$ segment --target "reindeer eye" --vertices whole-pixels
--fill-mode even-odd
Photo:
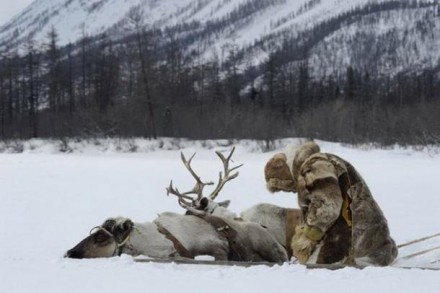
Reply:
[[[107,241],[109,237],[110,236],[105,233],[100,231],[95,234],[95,241],[99,243],[102,243],[106,241],[106,239]]]

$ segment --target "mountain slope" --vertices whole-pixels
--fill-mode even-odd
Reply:
[[[115,40],[133,32],[129,15],[135,10],[143,15],[142,22],[148,27],[170,32],[182,40],[187,52],[194,47],[203,52],[206,59],[214,55],[220,55],[225,59],[231,49],[252,51],[252,61],[257,64],[265,60],[270,53],[280,49],[288,39],[291,61],[297,61],[308,57],[313,76],[323,76],[334,73],[350,65],[359,69],[374,67],[371,71],[377,70],[383,74],[395,74],[402,71],[420,70],[427,67],[434,68],[438,66],[440,48],[438,0],[426,0],[413,1],[403,0],[219,0],[37,0],[0,29],[0,51],[23,47],[29,38],[40,44],[47,42],[47,36],[52,27],[57,30],[59,37],[59,45],[75,42],[85,35],[92,36],[105,33]]]
[[[371,72],[379,72],[385,75],[394,75],[400,72],[415,71],[420,71],[427,68],[435,68],[439,65],[440,51],[440,18],[436,7],[427,7],[417,9],[409,8],[376,12],[361,17],[356,21],[322,39],[319,43],[310,50],[309,61],[313,76],[323,76],[332,74],[335,68],[346,68],[351,65],[361,71],[367,69]]]
[[[242,45],[287,28],[297,29],[310,26],[316,23],[368,2],[367,0],[240,0],[168,0],[164,1],[152,0],[49,0],[36,0],[30,6],[4,26],[0,28],[0,48],[22,44],[29,36],[38,42],[43,42],[49,30],[54,27],[58,30],[61,45],[78,40],[84,32],[90,35],[94,35],[105,32],[112,28],[122,33],[130,10],[143,10],[144,16],[144,22],[152,26],[162,28],[194,22],[199,22],[202,30],[216,24],[227,22],[237,22],[240,26],[224,32],[218,43],[222,43],[226,40]]]

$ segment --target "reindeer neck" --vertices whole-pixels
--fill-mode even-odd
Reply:
[[[152,257],[168,257],[176,253],[175,249],[172,242],[164,237],[164,235],[158,232],[156,225],[150,222],[145,223],[135,223],[133,229],[125,246],[123,247],[122,252],[123,253],[135,256],[142,255]]]
[[[222,217],[232,218],[231,219],[237,218],[237,214],[236,214],[228,209],[223,207],[217,207],[212,213],[212,215]]]

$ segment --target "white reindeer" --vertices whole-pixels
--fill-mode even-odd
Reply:
[[[183,163],[196,181],[194,188],[190,192],[181,193],[170,184],[166,193],[176,195],[178,199],[178,203],[188,211],[186,216],[170,212],[161,213],[153,222],[135,223],[129,219],[120,217],[107,219],[103,224],[93,229],[91,234],[67,252],[65,256],[71,258],[83,258],[112,257],[123,253],[135,256],[142,255],[157,258],[179,258],[183,257],[192,258],[199,255],[211,255],[217,260],[254,261],[285,262],[288,258],[285,248],[267,230],[257,223],[235,220],[232,213],[223,207],[226,203],[221,204],[213,202],[225,183],[237,177],[239,172],[230,173],[240,167],[229,168],[229,162],[234,150],[234,148],[226,159],[220,152],[216,152],[223,163],[224,169],[224,175],[220,173],[218,184],[209,197],[203,197],[203,188],[214,183],[204,183],[191,168],[191,161],[194,155],[187,161],[183,153],[181,156]],[[198,197],[194,198],[190,194],[194,194]]]

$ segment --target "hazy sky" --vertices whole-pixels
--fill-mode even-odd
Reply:
[[[4,24],[8,21],[14,16],[35,0],[0,0],[0,26]]]

